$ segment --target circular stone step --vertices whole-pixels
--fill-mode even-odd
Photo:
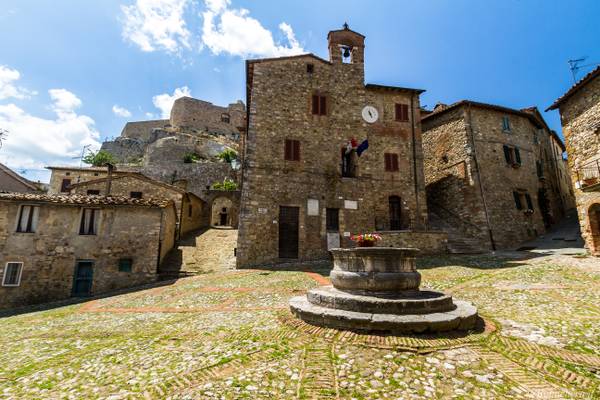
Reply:
[[[330,285],[309,290],[307,294],[308,302],[314,305],[329,308],[367,313],[380,313],[400,315],[413,314],[426,314],[430,313],[451,311],[456,308],[452,301],[452,297],[443,293],[430,291],[411,291],[404,293],[400,292],[393,296],[385,294],[380,295],[371,292],[363,294],[355,292],[351,293],[339,290]]]
[[[297,296],[290,299],[290,308],[295,315],[310,324],[338,329],[400,333],[440,332],[454,330],[468,330],[474,328],[477,320],[477,309],[466,301],[454,301],[456,308],[451,311],[426,314],[413,314],[403,315],[367,313],[328,308],[312,304],[308,300],[306,296]]]

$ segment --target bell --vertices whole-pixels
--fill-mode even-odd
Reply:
[[[346,58],[350,57],[351,53],[350,52],[350,48],[348,47],[346,47],[344,48],[343,57]]]

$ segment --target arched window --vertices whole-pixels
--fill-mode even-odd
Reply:
[[[228,123],[230,123],[230,115],[227,113],[222,113],[221,116],[221,122]]]
[[[398,230],[402,229],[401,210],[401,200],[399,196],[390,196],[388,200],[389,202],[390,227],[390,230]]]

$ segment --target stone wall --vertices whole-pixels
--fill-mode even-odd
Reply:
[[[103,206],[100,212],[98,234],[93,236],[79,235],[79,230],[82,206],[44,203],[40,204],[38,227],[36,233],[16,233],[15,228],[20,203],[15,201],[0,201],[0,276],[3,276],[6,262],[23,262],[21,281],[18,287],[0,286],[0,308],[12,307],[70,298],[73,285],[73,278],[77,259],[94,261],[92,293],[94,295],[116,289],[130,287],[155,281],[159,256],[159,243],[162,239],[160,260],[172,248],[174,239],[175,211],[171,206],[166,209],[128,206]],[[119,272],[118,265],[121,258],[133,258],[132,272]]]
[[[279,261],[279,215],[281,206],[299,207],[299,261],[327,258],[326,208],[339,208],[339,232],[343,246],[351,246],[349,234],[389,228],[389,196],[398,196],[401,200],[403,228],[415,228],[425,224],[427,216],[423,175],[418,92],[407,90],[389,90],[365,87],[361,46],[353,47],[353,63],[346,64],[335,58],[339,49],[335,43],[334,63],[329,63],[310,55],[258,61],[249,65],[249,128],[245,140],[240,221],[237,255],[238,268]],[[354,157],[357,165],[355,178],[341,176],[342,149],[352,137],[359,143],[368,138],[369,148],[359,157]],[[299,161],[284,160],[285,139],[300,141]],[[327,115],[313,115],[311,107],[311,98],[315,94],[327,97]],[[365,105],[373,105],[379,111],[379,121],[368,125],[360,115]],[[384,155],[387,151],[398,155],[399,172],[385,172]],[[407,104],[409,111],[409,122],[394,121],[394,103]]]
[[[382,231],[378,233],[382,236],[382,240],[376,246],[403,248],[408,247],[419,248],[419,255],[432,255],[443,254],[447,252],[447,244],[448,236],[446,232],[424,231]]]
[[[202,199],[188,192],[183,198],[183,201],[180,220],[180,235],[184,235],[189,232],[197,230],[203,227],[209,226],[208,220],[205,216],[207,205]]]
[[[51,175],[48,193],[51,194],[61,194],[61,188],[63,179],[70,179],[72,185],[73,184],[101,178],[107,176],[107,168],[90,168],[64,167],[50,167],[51,171]]]
[[[239,140],[239,133],[237,128],[245,125],[245,107],[243,102],[239,101],[226,107],[216,106],[209,102],[188,97],[183,97],[176,100],[172,108],[170,122],[173,127],[178,130],[192,130],[205,131],[226,136],[231,139]]]
[[[137,139],[147,143],[153,141],[153,130],[161,130],[169,125],[170,125],[170,120],[166,119],[162,120],[153,120],[141,121],[127,122],[122,131],[120,136],[124,138]]]
[[[600,204],[600,188],[599,184],[590,188],[584,187],[583,177],[587,175],[591,177],[594,175],[593,168],[583,172],[584,166],[592,164],[596,160],[600,160],[600,76],[597,76],[563,102],[560,106],[561,121],[565,138],[572,183],[573,181],[577,208],[582,234],[588,248],[592,254],[600,256],[600,227],[596,221],[591,221],[592,217],[598,218],[596,213],[590,213],[594,206]]]

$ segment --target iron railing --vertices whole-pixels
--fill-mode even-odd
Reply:
[[[585,164],[581,167],[576,170],[577,179],[580,183],[582,188],[595,185],[600,183],[600,159],[594,161],[590,163]]]

